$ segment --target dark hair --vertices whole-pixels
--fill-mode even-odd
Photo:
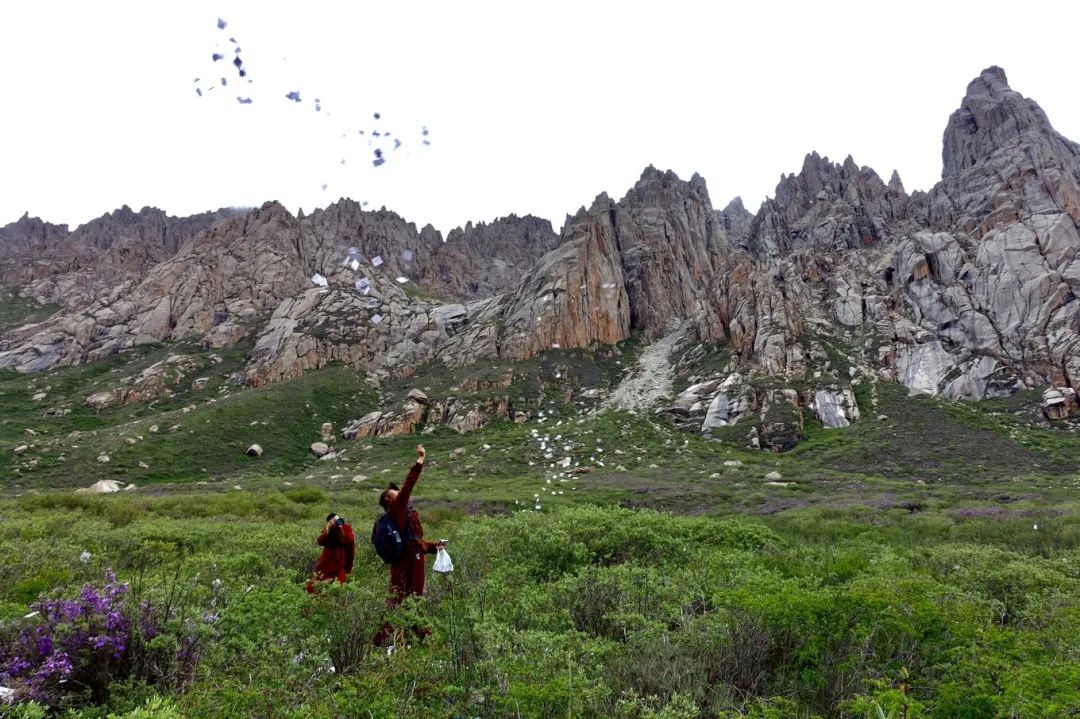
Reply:
[[[398,491],[399,489],[395,483],[390,483],[386,489],[380,494],[379,500],[379,504],[384,510],[388,510],[389,502],[389,498],[388,494],[390,490]]]
[[[336,513],[332,512],[327,515],[326,520],[328,522],[334,517],[336,516]]]

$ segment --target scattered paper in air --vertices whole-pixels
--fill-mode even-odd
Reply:
[[[383,319],[381,315],[377,314],[376,314],[371,317],[371,322],[376,325],[378,325],[382,320]]]
[[[373,266],[377,267],[384,263],[381,257],[377,255],[370,260]]]
[[[324,287],[328,286],[328,281],[325,277],[318,273],[316,273],[311,277],[311,281],[316,285]]]

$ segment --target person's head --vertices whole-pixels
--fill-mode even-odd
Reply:
[[[338,515],[335,515],[337,514],[332,512],[327,515],[326,520],[328,523],[333,520],[336,520]]]
[[[391,501],[397,496],[399,489],[397,485],[391,482],[386,489],[381,494],[379,500],[380,506],[385,510],[387,510]]]

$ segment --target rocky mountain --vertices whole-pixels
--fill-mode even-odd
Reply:
[[[210,213],[179,221],[152,210],[116,212],[73,232],[27,217],[0,230],[3,282],[41,301],[60,301],[69,308],[44,323],[12,329],[0,341],[0,367],[27,372],[90,361],[139,344],[191,339],[210,349],[252,341],[247,380],[252,386],[288,379],[338,360],[352,365],[375,381],[403,377],[431,360],[458,366],[486,358],[525,359],[549,350],[611,345],[634,335],[664,342],[649,357],[649,372],[671,372],[716,345],[731,353],[727,366],[712,369],[659,409],[679,425],[709,432],[737,423],[747,425],[746,440],[763,448],[786,449],[799,440],[805,407],[830,427],[844,426],[874,408],[860,407],[852,388],[888,377],[921,392],[957,399],[980,399],[1045,385],[1055,387],[1053,417],[1074,412],[1080,375],[1080,259],[1080,147],[1057,134],[1038,105],[1009,88],[1003,70],[990,67],[973,80],[945,130],[942,181],[928,191],[908,194],[895,171],[887,182],[849,157],[839,164],[811,152],[797,173],[782,176],[774,195],[752,216],[737,199],[716,211],[700,175],[685,181],[650,167],[618,202],[604,193],[567,219],[558,236],[544,219],[514,216],[453,231],[445,239],[384,209],[370,213],[348,200],[296,217],[274,202],[244,213]],[[52,272],[11,268],[35,252],[45,257],[69,257]]]

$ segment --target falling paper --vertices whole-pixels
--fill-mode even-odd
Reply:
[[[408,262],[412,262],[414,255],[411,250],[406,249],[401,253],[401,257],[403,261]]]
[[[315,273],[311,278],[311,281],[316,285],[324,287],[328,286],[328,282],[326,278],[319,273]]]
[[[382,260],[381,256],[376,256],[371,259],[372,266],[378,267],[383,264],[383,260]]]
[[[409,281],[407,277],[400,276],[396,278],[397,282],[403,284],[408,282]]]
[[[358,290],[366,294],[370,291],[370,282],[368,278],[362,278],[356,281],[355,285]]]
[[[354,271],[358,271],[360,264],[358,260],[354,258],[350,261],[348,266]]]
[[[348,255],[353,256],[360,255],[360,249],[354,246],[353,247],[349,247],[347,251]]]
[[[382,320],[383,319],[381,315],[377,314],[376,314],[371,317],[371,322],[374,324],[378,325]]]

